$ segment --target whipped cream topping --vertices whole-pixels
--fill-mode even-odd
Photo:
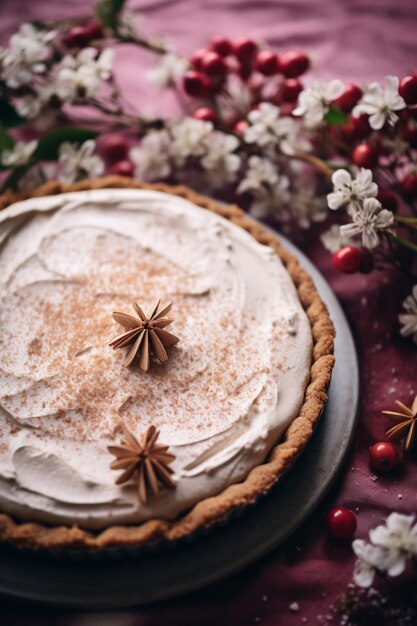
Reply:
[[[148,190],[122,189],[99,189],[31,199],[12,205],[0,215],[0,510],[27,519],[56,523],[76,523],[90,529],[160,517],[171,519],[205,497],[221,492],[228,485],[243,480],[251,469],[262,461],[300,410],[309,376],[312,350],[311,328],[290,277],[272,248],[259,244],[251,235],[225,219],[174,195]],[[153,423],[160,431],[159,441],[167,445],[176,458],[172,465],[176,489],[163,489],[145,505],[139,503],[135,484],[114,485],[119,473],[109,468],[113,459],[106,447],[120,439],[122,422],[137,435]],[[124,330],[112,319],[112,310],[128,310],[130,296],[147,307],[160,297],[173,302],[171,331],[182,341],[169,350],[169,360],[163,364],[155,361],[147,374],[136,365],[123,368],[124,350],[112,351],[107,343]]]

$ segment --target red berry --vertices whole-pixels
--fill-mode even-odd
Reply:
[[[342,136],[347,142],[352,143],[358,138],[356,129],[353,123],[349,120],[346,124],[342,124],[338,127],[339,131]],[[332,128],[330,127],[329,131]]]
[[[265,77],[257,73],[252,73],[247,81],[247,87],[256,97],[257,100],[259,95],[260,97],[260,92],[265,84]]]
[[[350,115],[349,118],[349,123],[351,123],[355,130],[356,137],[359,139],[362,139],[370,134],[371,130],[372,130],[369,123],[369,119],[366,114],[362,114],[357,118]]]
[[[391,211],[395,211],[397,209],[398,203],[396,195],[388,189],[380,189],[377,195],[377,198],[383,207]]]
[[[354,84],[347,84],[342,93],[338,98],[332,102],[345,113],[349,113],[358,102],[362,95],[362,91],[359,87]]]
[[[201,64],[201,70],[211,76],[223,76],[227,71],[227,66],[224,60],[218,53],[209,51],[202,59]]]
[[[256,42],[249,38],[242,37],[236,40],[232,44],[233,48],[233,52],[240,61],[244,63],[250,62],[254,56],[258,48]]]
[[[213,124],[216,123],[217,119],[217,115],[215,111],[211,108],[209,107],[201,107],[194,111],[193,116],[196,119],[204,121],[209,121],[213,123]]]
[[[134,176],[135,169],[133,164],[128,160],[120,160],[114,164],[111,168],[111,173],[115,175],[130,177],[130,178]]]
[[[114,133],[115,134],[110,134],[103,137],[100,143],[101,153],[108,161],[113,162],[124,160],[126,156],[129,149],[129,144],[127,140],[123,135]]]
[[[205,48],[202,48],[197,50],[191,55],[190,62],[196,69],[201,70],[202,68],[202,63],[203,59],[207,53],[209,51]]]
[[[336,507],[329,510],[326,517],[326,524],[328,532],[334,539],[343,541],[352,539],[356,531],[357,525],[356,515],[349,509],[342,507]]]
[[[243,135],[249,125],[247,121],[247,120],[242,119],[237,121],[236,121],[232,128],[233,132],[239,135]]]
[[[262,50],[257,53],[255,60],[255,69],[261,73],[266,76],[272,76],[277,74],[280,70],[280,66],[279,59],[276,53],[270,50]]]
[[[97,21],[91,21],[85,25],[85,29],[86,29],[90,40],[94,39],[98,39],[102,37],[103,37],[103,28],[101,22]]]
[[[215,36],[211,38],[209,44],[209,48],[213,51],[220,55],[220,56],[225,57],[231,54],[233,50],[232,44],[230,40],[224,37],[220,36]]]
[[[248,64],[242,63],[241,65],[240,63],[236,70],[237,75],[244,81],[248,80],[252,73],[252,68],[250,64]]]
[[[281,72],[288,78],[294,78],[299,76],[306,72],[310,65],[310,60],[304,53],[296,51],[291,51],[282,55],[280,58]]]
[[[279,91],[279,95],[284,102],[290,102],[292,103],[297,101],[299,95],[303,89],[302,83],[296,78],[289,78],[284,81]]]
[[[83,47],[87,45],[91,37],[87,28],[83,26],[76,26],[71,29],[64,37],[63,41],[68,48]]]
[[[184,74],[183,81],[183,85],[185,92],[189,95],[193,97],[204,97],[208,95],[211,90],[213,85],[211,80],[204,74],[200,72],[194,71],[189,71]]]
[[[367,143],[362,143],[355,147],[352,153],[351,157],[353,163],[359,167],[369,168],[371,169],[377,165],[378,161],[378,151],[374,145]]]
[[[404,194],[409,198],[413,198],[417,197],[417,172],[411,172],[406,175],[401,184]]]
[[[398,453],[394,445],[389,442],[379,442],[371,446],[369,450],[369,455],[371,467],[376,470],[382,472],[388,472],[394,469],[398,465],[399,459]]]
[[[408,76],[402,79],[399,86],[399,93],[403,98],[408,105],[412,105],[417,104],[417,76],[416,75],[412,76]]]
[[[364,261],[364,254],[359,248],[352,246],[344,246],[332,255],[332,264],[337,270],[343,273],[349,274],[359,272]]]

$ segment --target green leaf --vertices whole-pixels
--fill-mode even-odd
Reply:
[[[115,31],[117,27],[118,17],[120,13],[123,9],[126,0],[101,0],[95,7],[96,14],[104,26],[109,28]]]
[[[17,190],[17,185],[19,181],[22,177],[30,168],[31,164],[19,166],[13,169],[8,177],[4,183],[2,188],[2,192],[7,191],[5,190],[11,189],[15,191]]]
[[[0,98],[0,122],[4,127],[9,128],[15,127],[23,124],[27,121],[25,118],[19,115],[19,114],[10,102],[4,98]]]
[[[324,119],[325,122],[330,125],[339,125],[344,124],[348,121],[347,115],[337,108],[330,106],[329,110],[325,116]]]
[[[59,159],[59,149],[62,143],[67,142],[78,144],[80,144],[90,139],[94,139],[98,133],[91,130],[79,128],[60,128],[52,131],[42,136],[39,140],[38,145],[32,156],[33,160],[49,160],[53,161]]]

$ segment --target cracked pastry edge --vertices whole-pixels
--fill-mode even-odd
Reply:
[[[282,438],[272,449],[263,463],[253,468],[242,482],[230,485],[217,495],[206,498],[194,505],[191,510],[173,521],[154,519],[138,524],[114,526],[96,532],[86,530],[77,526],[49,526],[38,523],[16,521],[7,514],[0,513],[0,541],[12,542],[25,547],[58,548],[85,548],[96,549],[114,546],[136,546],[162,539],[172,541],[182,538],[225,519],[232,512],[256,501],[260,495],[267,493],[293,464],[310,439],[326,402],[334,361],[333,353],[335,330],[326,306],[320,297],[311,277],[300,265],[296,257],[280,244],[278,237],[250,218],[235,204],[223,206],[183,185],[173,186],[165,184],[146,184],[118,176],[110,176],[95,180],[86,180],[71,184],[62,184],[54,181],[30,191],[8,192],[0,196],[0,210],[16,202],[31,198],[91,189],[112,188],[127,188],[148,189],[180,196],[229,220],[249,233],[260,243],[271,247],[277,254],[293,280],[301,303],[310,322],[313,340],[313,348],[310,380],[298,415],[292,422]]]

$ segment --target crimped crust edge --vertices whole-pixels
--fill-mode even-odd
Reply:
[[[219,494],[200,501],[189,512],[173,521],[154,519],[134,525],[114,526],[95,532],[75,526],[48,526],[38,523],[16,521],[7,514],[0,514],[0,541],[9,541],[25,547],[38,547],[50,549],[79,547],[97,549],[112,546],[135,546],[161,539],[175,541],[225,518],[234,510],[255,502],[260,494],[266,494],[293,463],[309,441],[326,402],[334,361],[333,351],[335,331],[326,306],[320,297],[310,276],[300,265],[296,257],[282,246],[276,236],[259,224],[248,218],[238,206],[233,204],[225,207],[183,185],[175,186],[164,184],[144,184],[121,176],[110,176],[101,179],[84,181],[67,185],[56,182],[51,182],[33,190],[15,193],[9,192],[0,197],[0,210],[16,202],[30,198],[100,188],[129,188],[150,189],[180,196],[231,221],[251,234],[257,241],[274,249],[292,278],[312,328],[313,349],[310,379],[299,414],[292,422],[281,441],[274,446],[265,462],[253,468],[242,482],[228,486]]]

